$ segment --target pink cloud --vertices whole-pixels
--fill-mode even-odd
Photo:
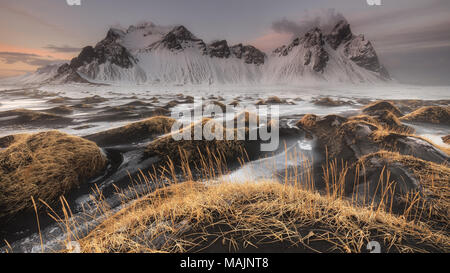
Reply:
[[[274,31],[272,31],[251,41],[248,43],[250,44],[261,50],[266,52],[270,52],[276,48],[286,44],[290,43],[292,39],[292,34],[288,33],[278,33]]]

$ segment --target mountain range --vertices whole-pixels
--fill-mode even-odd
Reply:
[[[169,27],[159,26],[152,23],[143,23],[131,26],[127,30],[112,28],[108,31],[106,37],[94,46],[87,46],[82,49],[79,55],[67,63],[47,66],[39,69],[34,73],[22,76],[20,80],[25,83],[68,83],[73,82],[150,84],[175,85],[198,84],[275,84],[280,83],[293,84],[309,82],[376,83],[390,80],[389,72],[381,65],[373,45],[362,35],[354,35],[348,22],[344,20],[338,22],[330,32],[324,33],[320,28],[313,28],[300,37],[295,37],[290,44],[282,46],[267,54],[251,45],[238,44],[230,46],[226,40],[218,40],[207,43],[196,36],[185,27],[181,25]]]

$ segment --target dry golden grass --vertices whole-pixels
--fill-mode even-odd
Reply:
[[[450,125],[450,107],[436,106],[426,106],[428,107],[423,107],[409,114],[402,117],[401,120],[406,121],[417,122],[421,122],[437,124],[443,124]]]
[[[329,198],[316,193],[277,183],[260,181],[251,183],[222,183],[208,186],[193,182],[188,182],[161,189],[138,200],[108,219],[86,237],[78,241],[83,252],[199,252],[204,251],[227,252],[268,250],[278,252],[363,252],[369,241],[379,241],[385,252],[430,252],[435,251],[446,252],[450,250],[450,237],[425,227],[387,213],[353,206],[346,201]]]
[[[87,179],[99,174],[106,166],[106,159],[96,144],[87,140],[55,131],[50,131],[35,134],[14,136],[14,138],[4,150],[0,150],[0,217],[13,214],[19,211],[33,207],[30,197],[50,203],[56,200]]]
[[[162,116],[157,116],[145,120],[129,124],[125,126],[109,130],[92,135],[87,137],[87,138],[96,142],[100,144],[109,144],[124,143],[129,144],[135,141],[141,140],[156,135],[160,135],[169,133],[176,119]]]
[[[250,181],[246,183],[233,183],[226,179],[218,182],[217,178],[229,172],[215,174],[216,170],[222,166],[223,157],[207,151],[198,167],[202,174],[200,181],[211,181],[207,183],[194,182],[188,161],[184,160],[182,169],[186,182],[179,184],[172,163],[153,174],[141,174],[134,182],[148,187],[149,194],[132,196],[123,192],[117,193],[124,198],[125,208],[116,213],[101,209],[108,216],[102,224],[81,239],[67,223],[68,243],[74,240],[80,242],[82,252],[233,252],[237,251],[306,252],[363,252],[369,240],[381,243],[384,252],[448,252],[450,248],[450,239],[446,226],[448,222],[448,186],[449,172],[447,167],[388,152],[373,155],[404,163],[407,168],[411,168],[424,185],[425,198],[415,192],[405,196],[405,210],[396,215],[383,203],[366,207],[356,206],[353,197],[345,195],[346,178],[349,174],[348,164],[337,164],[336,160],[327,161],[322,172],[328,186],[324,190],[316,191],[311,166],[306,163],[304,175],[286,168],[286,177],[284,183],[265,181]],[[386,171],[386,181],[380,176],[381,193],[388,194],[392,184]],[[435,191],[439,196],[434,203],[427,201]],[[153,185],[160,185],[160,189],[152,192]],[[171,181],[170,186],[166,186],[164,181]]]
[[[21,141],[23,139],[29,136],[29,134],[18,134],[14,135],[11,135],[3,137],[0,138],[0,148],[6,148],[12,144],[12,143]]]

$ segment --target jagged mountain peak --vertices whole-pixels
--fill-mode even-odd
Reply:
[[[211,57],[224,58],[228,58],[231,54],[231,53],[230,49],[226,40],[215,40],[217,41],[213,41],[209,44],[207,46],[208,55]]]
[[[313,28],[307,32],[301,37],[297,37],[292,40],[292,41],[288,46],[284,45],[278,48],[273,51],[273,55],[279,56],[279,57],[283,56],[287,56],[294,48],[300,45],[301,45],[305,48],[310,48],[316,46],[323,46],[324,44],[323,36],[322,32],[319,28],[315,27],[316,28]]]
[[[163,48],[168,49],[172,51],[180,51],[186,48],[195,48],[200,49],[204,54],[206,51],[206,45],[202,40],[198,38],[191,32],[187,28],[182,25],[176,26],[163,37],[162,40],[157,42],[149,47],[150,50]]]
[[[300,39],[300,43],[306,48],[309,48],[317,45],[318,46],[323,46],[324,44],[323,35],[322,30],[316,27],[305,33],[305,35]]]
[[[175,26],[170,33],[171,33],[177,37],[179,39],[185,40],[198,39],[197,37],[184,26],[182,25],[177,25],[179,26]]]
[[[311,67],[313,71],[317,72],[324,73],[331,55],[344,60],[348,59],[358,66],[368,71],[375,73],[377,77],[383,80],[390,79],[389,75],[385,68],[381,65],[375,50],[370,41],[366,40],[363,35],[355,36],[351,30],[350,24],[345,19],[337,22],[329,34],[324,34],[320,28],[315,27],[308,31],[303,36],[294,38],[289,45],[284,45],[276,49],[272,52],[272,56],[277,57],[288,57],[292,54],[297,55],[303,55],[303,65]]]
[[[348,41],[352,39],[353,35],[350,25],[346,20],[340,20],[335,26],[332,30],[327,36],[326,39],[332,48],[336,50],[341,44]]]
[[[266,54],[261,51],[253,46],[249,45],[244,45],[241,43],[238,44],[231,47],[230,48],[231,53],[237,58],[240,59],[244,59],[245,63],[250,64],[260,65],[264,64],[267,57]]]

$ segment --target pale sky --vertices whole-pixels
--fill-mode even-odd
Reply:
[[[450,85],[450,0],[382,0],[382,6],[369,6],[365,0],[190,0],[81,0],[81,6],[68,6],[65,0],[0,0],[0,77],[12,76],[35,70],[39,66],[54,62],[68,60],[77,55],[82,47],[95,44],[103,38],[110,27],[124,27],[144,21],[150,21],[160,25],[183,24],[197,36],[206,42],[216,39],[226,39],[231,44],[240,42],[252,44],[261,49],[267,51],[286,43],[312,25],[319,23],[325,28],[328,22],[343,15],[350,23],[355,34],[363,34],[372,41],[382,61],[394,77],[402,82],[419,84]]]

